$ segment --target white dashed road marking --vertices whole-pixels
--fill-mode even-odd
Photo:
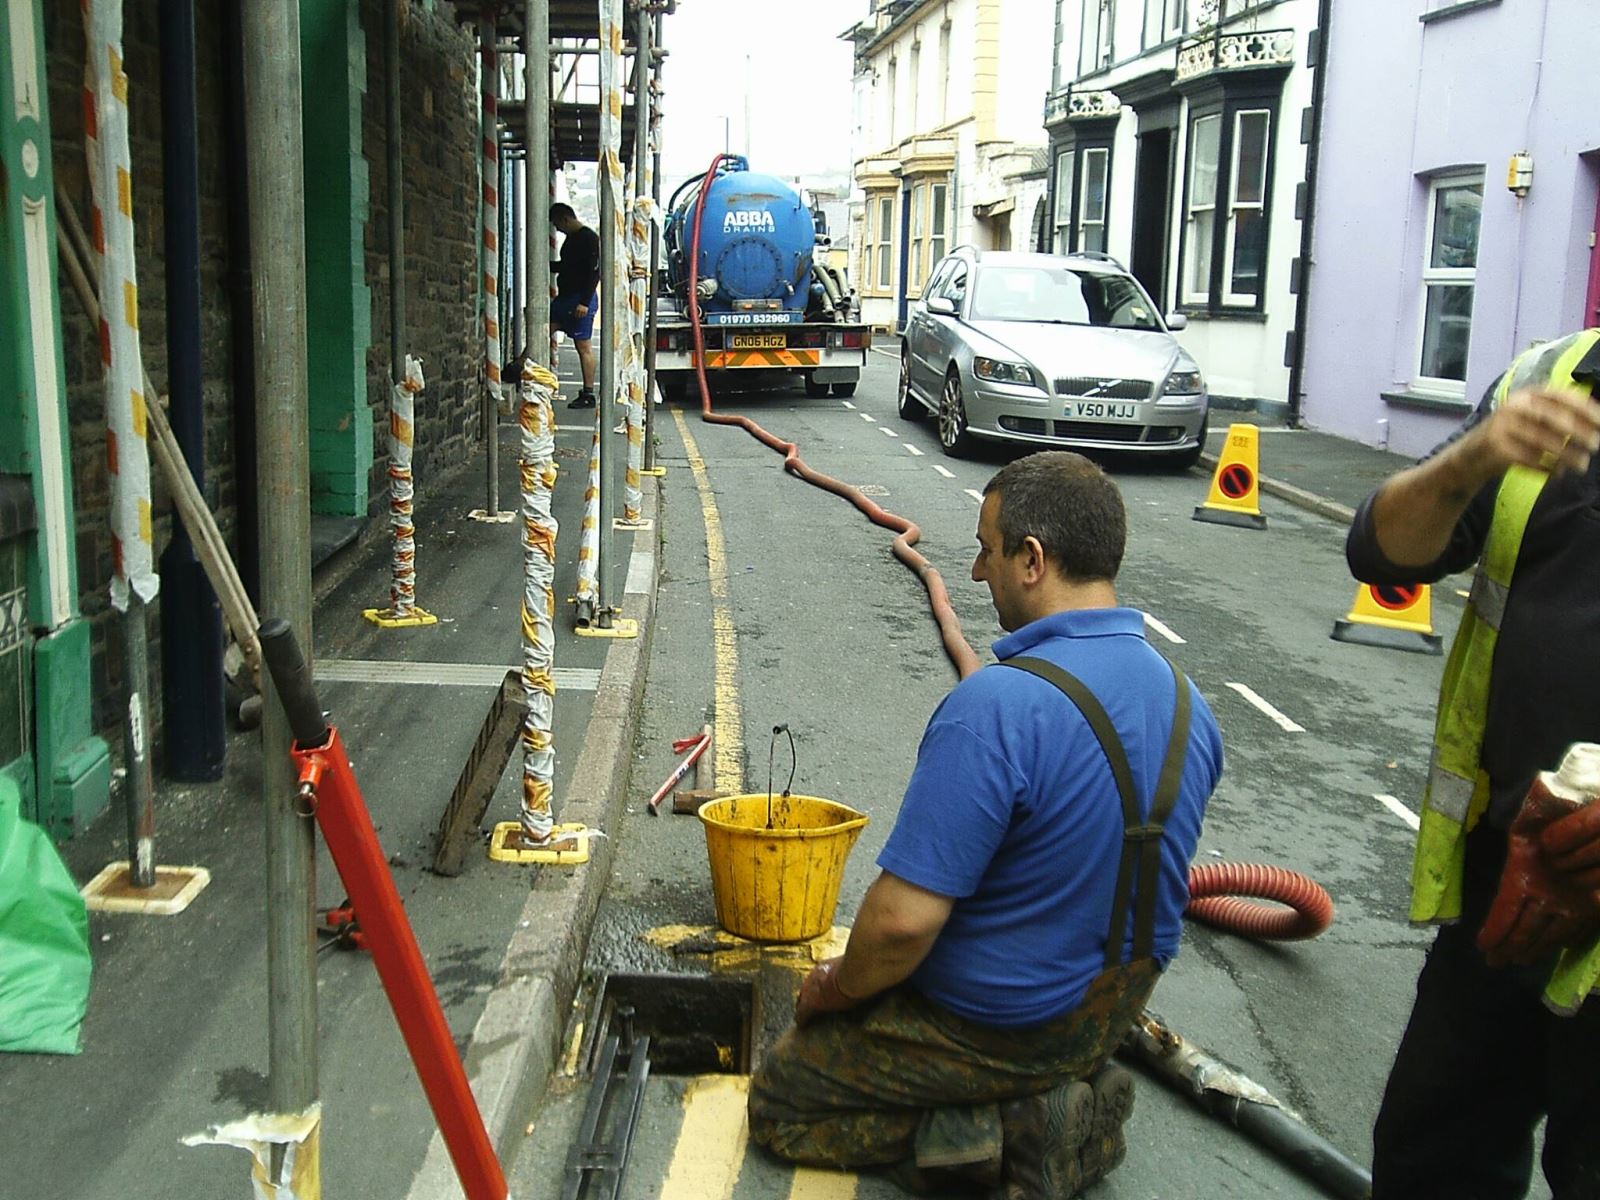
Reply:
[[[974,489],[964,489],[965,493],[981,504],[983,499],[982,493]]]
[[[856,406],[851,402],[847,400],[841,402],[844,408],[850,410],[855,410]]]
[[[923,456],[924,452],[920,449],[912,444],[906,443],[905,446],[908,452],[915,456]]]
[[[1144,613],[1144,621],[1149,627],[1173,644],[1186,644],[1186,640],[1158,619],[1148,613]]]
[[[1374,794],[1374,798],[1392,812],[1412,830],[1417,830],[1420,825],[1420,817],[1394,796],[1386,794]]]
[[[1303,727],[1282,713],[1249,687],[1241,683],[1227,681],[1226,686],[1236,692],[1265,715],[1286,732],[1294,733],[1305,732]]]
[[[947,468],[940,464],[934,464],[933,469],[938,473],[947,479],[951,479],[955,478],[954,474]]]
[[[862,412],[857,414],[862,417],[862,419],[868,422],[875,422],[876,418],[870,414]]]
[[[879,426],[881,432],[891,437],[898,437],[897,431],[887,426]]]

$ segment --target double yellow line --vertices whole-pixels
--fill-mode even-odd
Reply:
[[[710,587],[713,603],[714,692],[713,761],[715,790],[731,794],[743,792],[742,715],[737,683],[738,651],[729,595],[726,547],[720,516],[711,488],[704,461],[681,409],[673,409],[673,416],[682,437],[700,501],[705,526]]]

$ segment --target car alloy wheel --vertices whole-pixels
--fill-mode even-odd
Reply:
[[[947,455],[962,456],[970,450],[972,440],[967,431],[968,424],[958,375],[953,369],[947,377],[938,412],[939,435],[942,448]]]

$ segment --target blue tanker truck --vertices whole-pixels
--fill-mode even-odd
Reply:
[[[705,216],[701,226],[697,285],[708,382],[736,382],[743,387],[781,383],[783,377],[802,376],[809,397],[853,395],[870,345],[870,328],[856,320],[857,305],[842,276],[816,256],[829,245],[825,224],[793,186],[775,177],[750,171],[745,157],[726,156],[708,186],[700,175],[683,183],[669,200],[664,234],[665,272],[657,309],[657,378],[666,397],[681,398],[695,386],[694,344],[688,306],[694,232],[704,189]]]

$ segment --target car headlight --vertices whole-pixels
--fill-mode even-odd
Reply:
[[[1024,364],[980,357],[975,357],[974,362],[974,372],[977,377],[986,381],[1010,383],[1028,386],[1037,386],[1032,369]]]
[[[1201,373],[1196,371],[1177,371],[1170,374],[1162,387],[1162,398],[1182,398],[1186,400],[1204,391],[1204,383]]]

